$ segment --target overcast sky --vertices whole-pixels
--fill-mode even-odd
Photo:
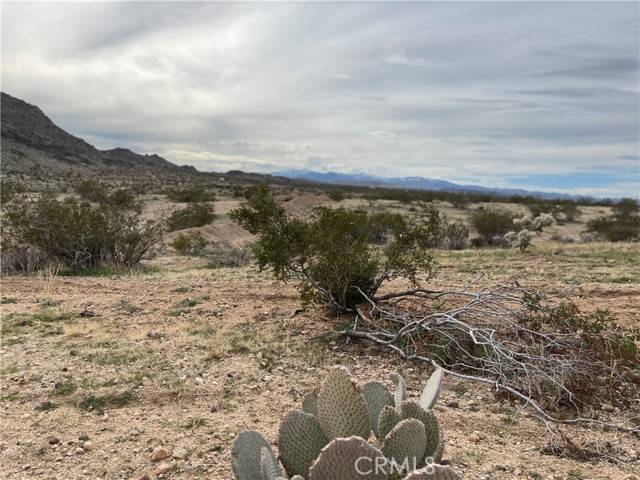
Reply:
[[[640,3],[623,3],[260,3],[2,3],[2,90],[39,106],[60,126],[102,148],[121,146],[145,153],[155,152],[174,162],[216,172],[232,169],[265,172],[294,168],[367,173],[384,176],[423,176],[491,186],[510,186],[601,195],[639,195],[640,172]]]

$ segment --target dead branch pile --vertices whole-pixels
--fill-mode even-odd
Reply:
[[[419,289],[369,298],[368,303],[357,308],[354,325],[344,333],[350,337],[369,340],[392,350],[405,359],[423,361],[443,368],[452,376],[491,385],[499,399],[522,402],[532,408],[545,422],[572,423],[584,422],[609,425],[597,419],[595,413],[602,405],[619,406],[626,411],[637,412],[639,407],[640,378],[636,333],[622,331],[604,315],[588,316],[580,314],[572,304],[552,305],[541,293],[528,291],[516,285],[501,285],[494,288],[475,291],[467,290],[438,291]],[[640,433],[640,426],[630,418],[629,422],[615,427]]]

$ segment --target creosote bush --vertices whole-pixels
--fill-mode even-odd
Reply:
[[[187,207],[173,212],[166,221],[167,229],[170,231],[174,231],[203,226],[212,223],[215,218],[214,209],[213,205],[208,203],[190,203]]]
[[[491,208],[479,208],[472,213],[471,218],[471,222],[478,234],[482,243],[492,245],[499,243],[503,236],[508,232],[514,230],[514,215],[506,210]]]
[[[188,233],[182,233],[177,235],[170,244],[176,251],[180,255],[200,255],[206,246],[207,242],[200,232],[190,232]]]
[[[602,216],[590,221],[587,226],[587,231],[593,233],[599,238],[614,242],[621,241],[635,241],[640,240],[640,221],[639,208],[637,202],[632,199],[621,199],[613,208],[613,216]]]
[[[364,212],[320,207],[306,221],[289,217],[284,209],[276,203],[267,186],[261,186],[255,190],[247,205],[231,212],[231,219],[259,238],[253,246],[253,253],[260,269],[271,269],[277,278],[283,280],[294,279],[299,282],[303,300],[307,302],[316,301],[330,305],[339,310],[349,310],[363,300],[363,295],[372,296],[385,281],[397,277],[408,278],[412,283],[416,283],[420,275],[430,276],[435,265],[429,250],[434,241],[428,226],[410,226],[402,216],[394,214],[368,214]]]
[[[161,229],[159,224],[141,219],[138,210],[118,207],[108,203],[95,206],[80,202],[75,196],[60,200],[50,193],[38,195],[22,195],[14,197],[9,203],[3,205],[2,219],[3,229],[3,254],[27,248],[36,249],[46,255],[46,259],[54,259],[66,266],[74,268],[88,268],[106,264],[128,266],[137,265],[148,250],[160,239]]]
[[[180,189],[171,189],[167,191],[167,198],[173,202],[182,203],[193,203],[212,202],[216,200],[216,196],[214,192],[208,190],[203,186],[192,186],[192,187]]]

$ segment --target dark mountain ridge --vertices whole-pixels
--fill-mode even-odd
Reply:
[[[77,169],[106,170],[122,169],[131,170],[146,170],[174,172],[190,169],[194,171],[193,167],[180,167],[156,155],[141,155],[124,148],[117,148],[109,150],[100,150],[82,139],[70,134],[55,124],[36,106],[2,92],[1,101],[2,168],[3,172],[27,173],[34,169],[45,168],[52,173]]]

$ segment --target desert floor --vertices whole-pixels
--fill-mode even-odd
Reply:
[[[2,309],[1,386],[2,430],[0,452],[3,479],[135,479],[156,477],[182,479],[230,479],[229,448],[237,432],[255,428],[274,441],[279,421],[289,409],[298,408],[303,395],[319,383],[329,365],[346,365],[360,382],[375,378],[387,381],[391,371],[404,371],[415,396],[430,372],[420,365],[408,364],[365,343],[348,343],[339,335],[340,321],[318,307],[302,309],[294,286],[277,283],[266,273],[257,273],[254,268],[208,269],[201,258],[161,257],[150,262],[149,273],[111,277],[64,277],[53,273],[27,277],[7,277],[2,280]],[[447,440],[445,459],[471,479],[633,479],[640,473],[640,442],[629,434],[575,427],[562,429],[576,441],[607,452],[618,461],[581,462],[540,453],[549,440],[544,424],[515,407],[497,403],[488,389],[448,379],[436,409]],[[459,286],[472,282],[485,286],[518,280],[522,285],[574,300],[583,309],[608,308],[627,326],[640,326],[640,249],[636,246],[599,243],[562,245],[544,241],[524,255],[515,250],[469,250],[437,253],[440,271],[430,285]],[[154,463],[150,453],[161,446],[170,456]],[[615,410],[604,415],[620,416]]]

